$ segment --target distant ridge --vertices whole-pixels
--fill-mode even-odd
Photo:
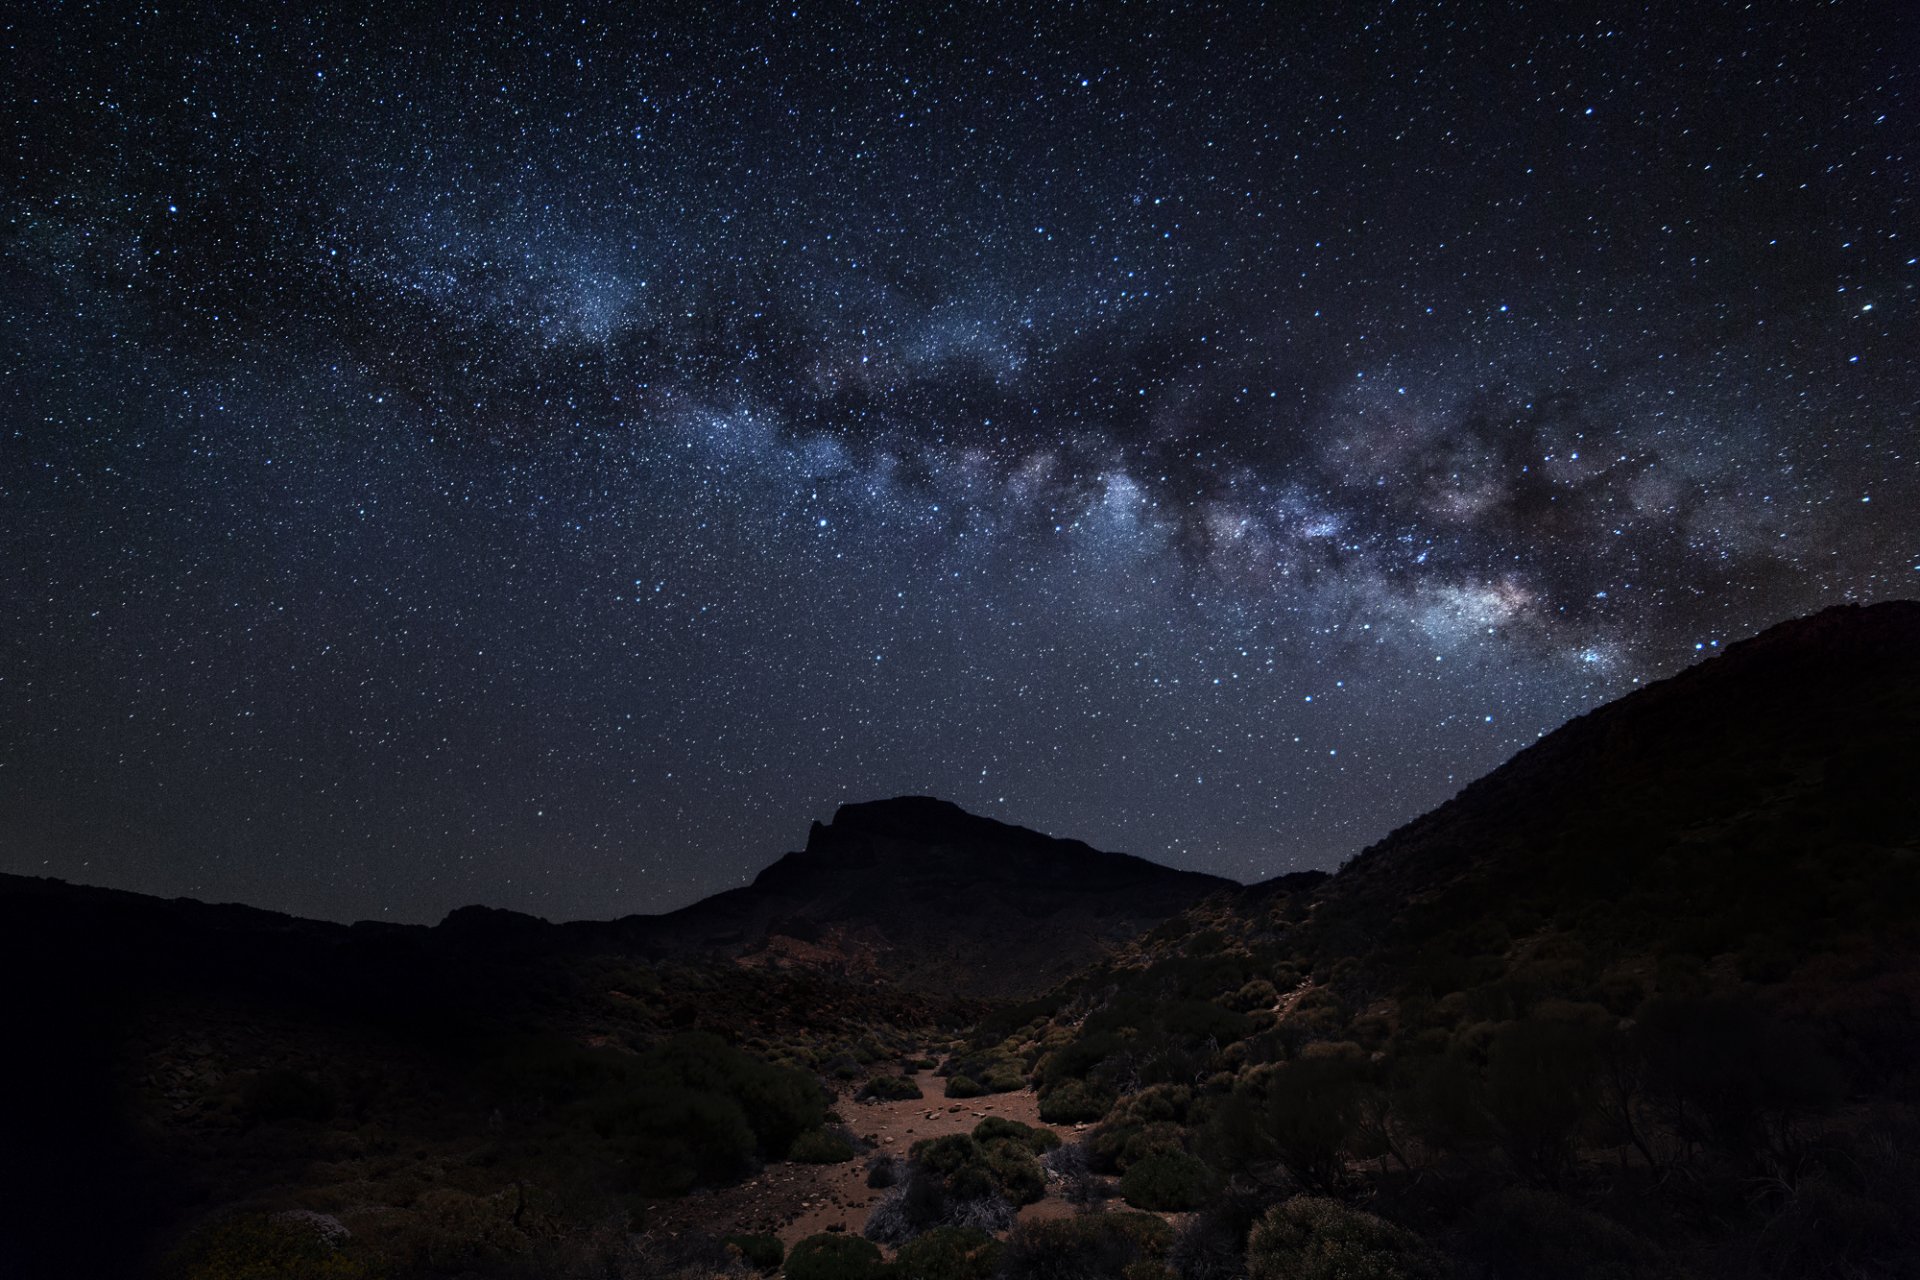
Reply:
[[[1180,870],[974,815],[947,801],[919,795],[840,806],[829,823],[813,822],[805,849],[787,854],[762,871],[750,886],[724,892],[663,916],[625,918],[614,923],[630,943],[664,951],[714,950],[752,960],[792,954],[880,971],[911,987],[973,995],[1029,994],[1043,990],[1114,945],[1216,893],[1238,890],[1236,881]]]

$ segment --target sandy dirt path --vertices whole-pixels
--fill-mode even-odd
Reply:
[[[843,1101],[837,1108],[855,1134],[872,1144],[877,1152],[893,1153],[904,1159],[915,1141],[969,1130],[987,1116],[999,1116],[1038,1126],[1038,1097],[1031,1089],[957,1101],[942,1096],[946,1080],[926,1070],[914,1077],[925,1096],[919,1100],[872,1102]],[[887,1192],[866,1187],[865,1157],[845,1164],[824,1166],[777,1165],[778,1172],[794,1171],[806,1180],[810,1196],[797,1213],[776,1232],[787,1245],[836,1225],[851,1233],[859,1235],[872,1208]]]
[[[733,1233],[774,1234],[789,1246],[806,1236],[836,1228],[858,1235],[869,1213],[886,1191],[866,1187],[868,1153],[841,1165],[814,1165],[786,1162],[774,1164],[747,1182],[656,1204],[646,1228],[669,1237],[693,1230],[718,1236]],[[858,1102],[843,1097],[835,1106],[853,1133],[870,1143],[876,1152],[890,1152],[904,1159],[915,1141],[970,1130],[987,1116],[1000,1116],[1038,1126],[1038,1097],[1031,1089],[957,1101],[943,1097],[945,1079],[925,1070],[914,1077],[924,1096],[921,1100]],[[1023,1218],[1070,1211],[1055,1195],[1022,1210]],[[1071,1142],[1078,1126],[1050,1126]]]

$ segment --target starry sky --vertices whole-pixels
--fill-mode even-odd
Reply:
[[[931,792],[985,814],[1239,880],[1336,864],[1569,718],[1778,620],[1836,602],[1920,595],[1920,223],[1916,219],[1918,15],[1903,3],[1374,4],[474,7],[451,25],[422,6],[19,5],[6,15],[0,273],[0,869],[352,919],[428,920],[475,900],[565,919],[667,909],[748,878],[843,801]]]

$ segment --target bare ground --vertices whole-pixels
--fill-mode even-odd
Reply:
[[[835,1230],[859,1235],[870,1212],[887,1192],[866,1186],[866,1157],[842,1164],[814,1165],[785,1162],[768,1166],[760,1175],[743,1184],[695,1195],[662,1206],[648,1224],[650,1230],[672,1234],[695,1230],[717,1235],[739,1232],[777,1235],[787,1247],[812,1234]],[[945,1080],[925,1070],[914,1078],[925,1096],[918,1100],[859,1102],[844,1098],[837,1107],[851,1130],[878,1151],[905,1156],[915,1141],[968,1131],[989,1115],[1039,1126],[1037,1095],[1030,1089],[956,1101],[942,1096]],[[1020,1212],[1023,1219],[1064,1215],[1072,1209],[1052,1194]],[[1073,1127],[1051,1126],[1070,1140]]]

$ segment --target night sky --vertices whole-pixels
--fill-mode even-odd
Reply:
[[[1920,595],[1920,254],[1915,5],[1838,2],[1674,5],[783,6],[508,10],[450,25],[400,7],[19,5],[4,20],[4,211],[0,231],[0,869],[352,919],[430,920],[474,900],[561,918],[665,909],[742,881],[844,801],[931,792],[988,815],[1242,880],[1337,863],[1564,721],[1775,621],[1839,601]]]

